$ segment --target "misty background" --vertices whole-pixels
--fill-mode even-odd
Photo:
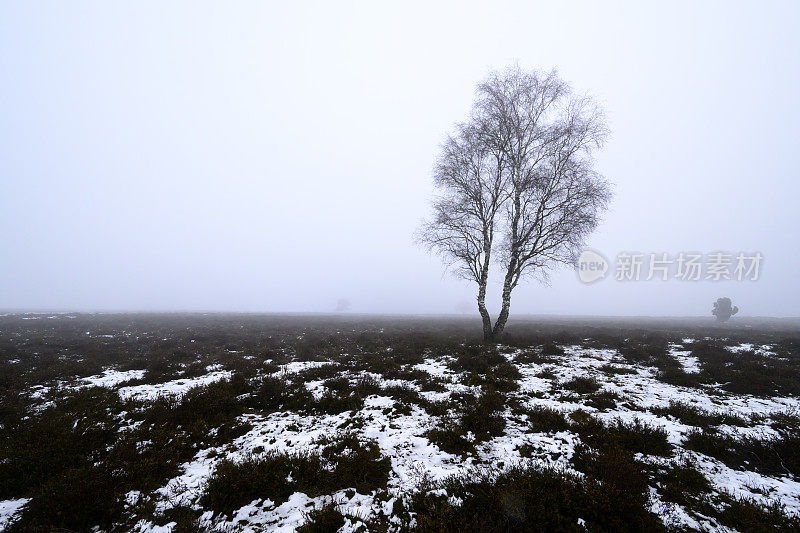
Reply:
[[[475,286],[447,275],[440,261],[413,243],[413,232],[431,209],[433,160],[446,133],[468,114],[475,86],[490,71],[517,62],[524,68],[557,69],[580,92],[588,92],[604,107],[612,133],[596,167],[615,184],[615,200],[588,245],[613,260],[618,252],[762,252],[761,278],[756,282],[603,281],[587,286],[568,267],[554,274],[548,287],[531,281],[515,289],[511,314],[707,315],[715,298],[729,295],[744,315],[797,316],[800,297],[797,199],[799,191],[800,4],[795,2],[543,3],[212,3],[20,2],[0,3],[0,309],[183,310],[475,314]],[[488,297],[493,315],[499,306],[499,268]]]

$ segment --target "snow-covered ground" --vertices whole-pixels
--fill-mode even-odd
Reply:
[[[141,370],[120,371],[113,369],[106,369],[102,374],[93,376],[86,377],[81,380],[88,386],[112,387],[125,382],[135,379],[141,379],[147,371]]]
[[[226,371],[218,370],[199,377],[179,379],[157,384],[146,384],[123,387],[118,390],[120,397],[126,399],[151,400],[159,396],[172,395],[180,395],[194,387],[205,385],[229,378],[231,375],[231,371]]]
[[[571,432],[530,433],[525,424],[506,412],[506,433],[478,446],[479,458],[465,458],[442,451],[422,435],[436,423],[425,411],[414,405],[406,415],[385,409],[395,404],[391,397],[373,395],[367,399],[361,412],[315,416],[284,412],[263,416],[255,414],[244,415],[253,428],[234,442],[233,450],[205,450],[184,466],[185,473],[169,483],[160,492],[174,495],[174,487],[182,487],[178,500],[190,504],[194,502],[217,463],[223,458],[239,459],[260,446],[268,451],[297,452],[313,449],[318,438],[338,433],[340,427],[355,416],[364,420],[359,435],[377,441],[383,455],[391,458],[392,472],[389,482],[390,492],[399,495],[412,490],[424,474],[435,480],[463,471],[478,462],[507,464],[529,460],[570,468],[569,461],[579,438]],[[712,412],[724,412],[745,417],[800,410],[798,398],[762,398],[722,393],[714,396],[699,394],[697,390],[669,385],[655,379],[655,369],[628,366],[614,350],[566,347],[566,355],[554,363],[519,365],[522,376],[518,395],[531,407],[538,405],[569,411],[580,408],[606,420],[620,419],[628,421],[638,419],[667,430],[669,441],[678,446],[676,456],[688,459],[708,477],[716,489],[766,502],[779,499],[791,513],[800,513],[800,484],[788,478],[777,478],[731,469],[714,459],[692,451],[680,449],[680,445],[691,427],[672,419],[645,412],[647,407],[666,407],[674,400]],[[303,522],[308,511],[335,500],[342,513],[364,517],[376,513],[390,513],[391,506],[357,493],[348,497],[345,490],[313,499],[298,493],[279,506],[268,500],[253,502],[241,509],[224,525],[245,531],[290,531]],[[606,390],[616,392],[631,408],[622,406],[603,412],[577,402],[565,402],[554,398],[549,380],[535,376],[546,368],[553,372],[559,382],[578,376],[594,376]],[[661,502],[654,491],[652,508],[672,524],[711,529],[711,525],[700,523],[675,505]],[[467,387],[457,383],[459,375],[452,372],[441,359],[430,359],[413,367],[450,380],[449,390],[463,390]],[[608,376],[597,369],[607,363],[637,369],[636,373]],[[691,371],[698,371],[697,365],[680,346],[672,345],[672,352]],[[534,449],[533,459],[523,459],[519,451],[520,445],[528,445]],[[292,363],[284,371],[295,372],[310,367],[309,363]],[[142,523],[140,531],[153,531],[152,525]],[[321,388],[321,381],[307,384],[313,389]],[[440,399],[449,393],[427,393]],[[212,516],[206,513],[205,518],[211,525]],[[529,393],[538,393],[542,398],[532,397]]]
[[[361,438],[376,440],[383,456],[390,458],[392,469],[387,487],[393,499],[411,491],[424,475],[436,481],[479,464],[508,464],[529,461],[571,469],[570,459],[580,438],[572,432],[532,433],[525,420],[506,410],[506,433],[477,445],[477,457],[464,457],[443,452],[423,435],[438,422],[423,409],[413,404],[408,411],[391,410],[396,400],[378,393],[367,398],[361,411],[329,415],[302,414],[290,411],[265,414],[250,411],[241,417],[253,428],[229,445],[203,450],[182,467],[182,473],[157,491],[160,509],[179,504],[195,506],[207,480],[222,459],[239,459],[262,450],[294,453],[316,449],[320,438],[337,434],[354,418],[363,422],[355,430]],[[800,411],[800,399],[791,397],[767,398],[733,394],[720,390],[705,395],[700,390],[670,385],[656,379],[656,369],[628,364],[615,350],[565,346],[565,354],[545,363],[516,364],[522,375],[519,390],[508,394],[527,407],[544,406],[568,412],[581,409],[603,420],[640,420],[665,429],[676,450],[671,460],[686,458],[709,479],[717,491],[724,491],[766,503],[779,499],[789,513],[800,514],[800,484],[788,477],[771,477],[748,471],[733,470],[713,458],[680,447],[691,428],[675,419],[650,413],[647,408],[668,407],[671,402],[680,402],[706,411],[737,415],[746,419],[758,415],[752,428],[726,428],[730,432],[768,434],[772,431],[764,422],[773,414]],[[345,490],[315,498],[297,492],[280,505],[268,499],[252,501],[225,521],[207,511],[201,519],[210,526],[242,531],[292,531],[306,520],[308,511],[334,501],[345,515],[367,517],[377,514],[391,515],[393,500],[381,501],[372,495]],[[83,379],[80,385],[96,385],[116,388],[122,398],[151,399],[164,394],[184,394],[189,388],[229,378],[231,372],[212,368],[207,375],[155,384],[117,387],[130,379],[142,378],[142,371],[119,372],[109,369],[102,374]],[[560,400],[562,391],[552,385],[581,376],[594,377],[605,391],[615,392],[621,399],[614,408],[601,412],[573,396]],[[426,398],[441,400],[452,392],[471,389],[459,382],[461,375],[448,368],[449,357],[429,358],[412,368],[446,381],[447,392],[421,392]],[[710,530],[717,528],[714,523],[691,516],[684,509],[661,501],[654,490],[650,505],[668,524]],[[681,344],[672,344],[669,350],[688,372],[699,372],[698,360]],[[0,501],[0,527],[24,504],[26,500]],[[282,367],[280,373],[295,373],[327,363],[292,362]],[[171,531],[171,526],[162,527],[143,521],[136,526],[138,531]],[[607,374],[599,369],[608,364],[628,369],[633,373]],[[317,397],[323,392],[322,380],[305,383]],[[396,385],[398,380],[385,380],[374,374],[381,385]],[[522,458],[520,446],[532,451],[532,458]],[[351,531],[358,525],[349,520],[344,530]],[[548,370],[556,379],[540,376]],[[513,360],[516,353],[509,350],[506,357]],[[768,353],[769,345],[757,348]],[[655,463],[666,459],[646,458]]]

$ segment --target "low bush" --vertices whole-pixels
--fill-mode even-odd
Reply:
[[[718,520],[724,525],[742,532],[783,531],[800,531],[800,517],[787,514],[783,505],[778,501],[774,501],[770,504],[765,505],[759,502],[742,497],[727,495],[724,499],[727,503],[724,509],[718,513]]]
[[[497,351],[497,346],[481,345],[467,345],[460,347],[454,358],[450,364],[450,368],[455,372],[468,372],[478,374],[486,374],[492,370],[494,366],[507,361],[505,357]]]
[[[703,379],[713,383],[721,383],[725,390],[739,394],[750,394],[763,396],[786,395],[800,395],[800,357],[780,358],[751,350],[732,352],[721,345],[710,341],[705,341],[693,344],[691,354],[699,359],[701,366]]]
[[[353,393],[338,393],[330,390],[326,390],[321,397],[309,402],[306,408],[313,411],[329,414],[339,414],[348,411],[357,411],[364,407],[364,398]]]
[[[301,383],[298,388],[293,388],[291,383],[283,377],[264,376],[251,381],[251,391],[245,402],[247,406],[256,409],[267,412],[275,411],[279,410],[296,391],[299,388],[306,392],[303,395],[305,400],[310,399],[311,395]]]
[[[703,380],[701,374],[695,372],[691,373],[687,372],[682,368],[676,367],[668,367],[658,371],[656,374],[657,379],[665,383],[676,386],[691,387],[699,387],[703,384]]]
[[[367,494],[376,489],[385,488],[391,468],[391,460],[387,457],[382,457],[378,444],[371,440],[362,440],[354,434],[350,433],[333,439],[320,441],[324,446],[320,455],[329,465],[335,465],[329,483],[328,493],[344,488],[351,488],[363,494]]]
[[[343,376],[327,379],[324,384],[326,390],[320,398],[314,399],[308,398],[305,405],[300,409],[333,414],[337,414],[347,411],[355,411],[363,408],[365,398],[370,395],[380,393],[382,390],[377,380],[370,376],[363,376],[353,379]]]
[[[356,378],[354,383],[352,383],[351,389],[354,394],[365,399],[368,396],[381,393],[382,389],[378,381],[373,376],[361,376]]]
[[[120,421],[116,415],[125,407],[115,392],[103,388],[93,387],[71,392],[51,406],[26,418],[12,419],[0,429],[0,500],[29,496],[42,484],[59,476],[68,469],[81,469],[92,465],[104,459],[108,449],[116,439]]]
[[[469,373],[464,381],[468,385],[489,387],[495,390],[503,392],[509,392],[517,390],[519,387],[518,380],[522,377],[516,365],[507,361],[503,361],[492,368],[488,373],[484,374]]]
[[[456,455],[467,455],[475,452],[475,447],[474,443],[468,440],[462,430],[457,426],[446,426],[444,427],[434,427],[423,434],[429,441],[437,446],[441,450],[448,453]]]
[[[325,380],[323,384],[325,388],[336,393],[343,394],[349,394],[352,390],[350,379],[344,376],[337,376],[332,378]]]
[[[669,353],[667,341],[663,340],[640,342],[642,341],[629,340],[623,343],[618,349],[621,356],[629,363],[655,367],[661,370],[672,369],[682,369],[680,362],[673,356]]]
[[[536,377],[542,379],[546,379],[551,380],[556,379],[556,375],[552,368],[545,368],[538,372],[535,376]]]
[[[328,363],[307,368],[296,373],[295,376],[297,380],[303,383],[311,381],[315,381],[332,379],[338,376],[344,368],[340,363]]]
[[[556,409],[542,406],[534,406],[533,408],[525,410],[528,420],[528,426],[531,431],[536,432],[542,432],[546,433],[564,431],[568,430],[570,426],[569,422],[566,417],[565,413]]]
[[[685,506],[689,506],[698,499],[711,492],[712,487],[708,479],[698,470],[687,461],[670,464],[665,471],[659,473],[656,478],[659,483],[661,496],[665,501],[672,502]]]
[[[466,384],[472,386],[481,386],[490,387],[499,391],[507,392],[519,389],[518,380],[522,377],[516,365],[509,362],[494,346],[488,347],[483,345],[473,346],[468,345],[461,348],[454,359],[450,364],[451,369],[456,372],[462,372],[466,373],[462,381]]]
[[[643,506],[647,503],[649,472],[647,467],[642,463],[635,460],[633,453],[612,444],[597,450],[590,449],[584,445],[577,446],[572,458],[572,462],[576,469],[601,482],[610,490],[618,491],[637,501]]]
[[[759,439],[752,437],[745,437],[737,438],[722,434],[712,429],[692,430],[687,436],[684,447],[718,459],[731,468],[754,470],[761,473],[771,475],[789,476],[796,478],[800,477],[800,437],[793,433],[774,438]]]
[[[423,372],[423,375],[416,377],[415,380],[420,387],[420,391],[443,392],[448,390],[444,383],[446,380],[432,376],[426,372]]]
[[[448,403],[450,407],[455,407],[453,414],[448,408],[444,419],[440,425],[429,430],[425,435],[428,439],[446,452],[463,455],[474,451],[474,444],[503,434],[506,424],[503,414],[505,407],[505,397],[492,389],[484,389],[478,397],[468,394],[455,395]],[[473,435],[474,442],[466,438],[469,432]]]
[[[478,397],[467,396],[470,400],[464,402],[459,421],[460,428],[465,432],[472,432],[477,441],[483,441],[495,436],[501,436],[506,425],[506,421],[503,415],[505,403],[505,396],[491,389],[484,389]]]
[[[783,436],[800,435],[800,417],[796,411],[791,412],[772,413],[770,426]]]
[[[231,516],[234,511],[255,500],[268,498],[277,504],[286,501],[291,494],[299,491],[313,497],[351,487],[364,494],[379,488],[385,488],[391,468],[390,460],[381,456],[378,446],[374,441],[361,442],[355,435],[348,434],[334,440],[319,441],[324,446],[320,452],[303,454],[269,453],[258,456],[250,456],[239,462],[224,460],[219,463],[209,479],[200,499],[200,504],[218,513]]]
[[[561,347],[554,343],[547,343],[542,346],[541,354],[547,356],[561,356],[565,354],[565,350]]]
[[[28,531],[51,531],[56,530],[79,531],[89,531],[97,526],[110,530],[122,515],[124,494],[122,487],[114,474],[100,467],[83,466],[68,469],[51,476],[31,493],[32,499],[23,509],[19,517],[9,529],[9,533]]]
[[[270,453],[257,457],[248,457],[239,462],[224,460],[218,464],[208,481],[200,500],[202,506],[225,515],[231,515],[238,509],[255,500],[268,498],[278,504],[283,503],[290,495],[299,490],[313,496],[319,493],[311,489],[324,477],[326,472],[318,454],[301,454],[295,455]]]
[[[631,368],[623,367],[615,365],[609,364],[605,364],[599,368],[601,371],[608,375],[621,375],[636,374],[638,370]]]
[[[573,427],[584,443],[595,449],[602,449],[615,447],[633,453],[640,453],[650,455],[667,456],[672,452],[672,447],[667,438],[667,431],[662,428],[651,426],[635,418],[633,422],[624,422],[618,419],[609,423],[605,423],[595,418],[590,419],[576,423]]]
[[[597,391],[602,387],[595,377],[578,376],[560,384],[561,388],[575,392],[579,394],[589,394]]]
[[[581,520],[590,531],[659,531],[663,529],[657,517],[649,512],[638,497],[616,490],[608,490],[592,479],[578,477],[558,470],[526,466],[516,466],[503,471],[475,470],[434,483],[424,482],[410,498],[409,507],[416,515],[417,530],[421,532],[439,531],[576,531]]]
[[[306,522],[296,529],[296,533],[332,533],[340,530],[345,524],[345,518],[333,503],[317,509],[312,510],[308,515]]]
[[[219,533],[218,529],[213,530],[200,522],[201,512],[185,504],[179,504],[177,506],[165,509],[161,512],[153,514],[154,523],[159,526],[166,528],[168,524],[172,525],[170,533]]]
[[[400,385],[394,385],[386,386],[381,389],[380,394],[391,397],[397,401],[410,405],[411,404],[420,404],[425,402],[417,390],[408,384],[402,384]]]
[[[617,403],[620,399],[619,395],[612,391],[606,391],[602,391],[593,393],[588,396],[585,401],[586,405],[593,407],[601,411],[603,411],[616,408]]]
[[[651,412],[660,416],[671,416],[679,420],[684,424],[704,428],[724,424],[745,427],[749,425],[749,421],[735,414],[723,413],[716,412],[712,413],[682,402],[671,401],[668,407],[653,407],[649,409]]]

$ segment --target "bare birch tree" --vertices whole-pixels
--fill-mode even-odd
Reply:
[[[435,168],[435,183],[442,193],[434,204],[434,218],[422,227],[421,240],[445,258],[461,276],[478,283],[478,308],[483,320],[484,340],[491,341],[503,332],[509,315],[512,290],[528,275],[546,279],[548,271],[559,264],[571,264],[587,237],[595,228],[610,199],[610,185],[594,169],[593,152],[603,144],[607,131],[602,113],[588,97],[574,96],[568,85],[560,79],[555,71],[545,75],[515,68],[493,73],[479,86],[470,121],[458,127],[458,133],[445,142]],[[484,304],[490,264],[493,260],[499,263],[503,272],[502,307],[494,327]]]
[[[572,264],[588,236],[596,227],[610,199],[610,187],[604,178],[593,170],[593,151],[602,146],[607,134],[603,113],[587,96],[574,96],[567,84],[560,80],[555,71],[545,76],[512,68],[501,74],[494,74],[479,86],[479,102],[486,115],[492,117],[502,141],[499,147],[507,163],[509,198],[505,211],[504,234],[500,256],[504,269],[501,310],[493,329],[493,338],[502,333],[509,315],[512,291],[526,274],[546,279],[548,271],[559,264]]]

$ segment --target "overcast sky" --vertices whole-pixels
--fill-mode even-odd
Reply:
[[[413,244],[413,232],[430,208],[432,164],[444,135],[468,114],[476,84],[492,70],[512,65],[558,71],[576,90],[590,93],[605,108],[612,134],[596,166],[615,185],[615,199],[589,245],[613,261],[618,253],[762,252],[764,259],[758,281],[616,281],[612,275],[591,285],[581,284],[573,268],[554,273],[549,287],[530,282],[514,291],[511,314],[708,315],[715,297],[731,296],[744,315],[800,316],[799,186],[800,156],[800,2],[523,2],[515,3],[361,2],[5,2],[0,5],[0,309],[140,310],[334,311],[338,299],[349,299],[352,312],[449,313],[474,304],[474,286],[448,276],[439,260]],[[495,311],[501,286],[497,280],[490,288]]]

